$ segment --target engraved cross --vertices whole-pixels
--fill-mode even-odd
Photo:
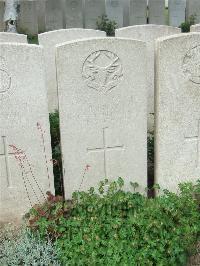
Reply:
[[[106,178],[107,176],[107,152],[110,151],[119,151],[124,150],[124,145],[115,146],[111,146],[107,145],[106,138],[106,130],[109,128],[103,128],[103,147],[92,148],[88,148],[87,151],[90,152],[96,153],[97,152],[102,152],[104,157],[104,172]]]
[[[196,167],[199,167],[200,165],[200,120],[198,120],[198,132],[196,136],[186,137],[185,138],[186,141],[192,142],[196,142],[197,147],[196,151],[197,149],[196,162]]]
[[[11,176],[11,174],[9,162],[9,157],[13,155],[15,155],[15,153],[9,153],[8,148],[7,140],[6,136],[2,136],[1,139],[2,137],[3,145],[3,153],[0,152],[0,158],[2,158],[2,156],[5,162],[6,167],[7,181],[7,185],[8,187],[12,187]]]

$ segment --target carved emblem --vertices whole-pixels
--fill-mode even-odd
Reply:
[[[187,52],[188,53],[184,56],[183,63],[183,70],[184,72],[188,77],[190,81],[196,84],[200,84],[200,46],[196,46]]]
[[[7,94],[11,87],[11,77],[9,73],[8,72],[8,71],[5,60],[4,58],[0,56],[0,100],[4,98]]]
[[[84,80],[89,88],[95,89],[97,91],[102,93],[106,93],[116,87],[120,82],[123,76],[123,71],[121,62],[118,56],[112,52],[104,50],[100,50],[93,53],[86,59],[83,65],[82,74]]]

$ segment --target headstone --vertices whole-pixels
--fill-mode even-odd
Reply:
[[[189,34],[183,34],[160,40],[157,45],[157,68],[156,115],[156,182],[160,184],[161,188],[176,192],[178,188],[178,183],[199,180],[200,164],[200,92],[199,88],[200,84],[200,72],[199,68],[200,56],[200,33]]]
[[[130,25],[135,25],[146,24],[147,22],[147,1],[145,0],[130,0],[130,20]]]
[[[85,0],[85,5],[84,10],[85,16],[84,20],[85,28],[94,29],[98,28],[97,27],[96,23],[99,17],[100,17],[106,13],[105,8],[105,0]]]
[[[0,222],[18,222],[29,209],[29,208],[35,204],[44,202],[46,192],[50,191],[54,192],[53,185],[53,178],[51,158],[50,136],[44,72],[43,52],[41,47],[25,44],[16,44],[2,43],[0,46]]]
[[[200,24],[194,24],[196,25],[192,25],[190,28],[190,31],[193,32],[200,32]]]
[[[124,5],[123,1],[119,0],[106,0],[106,13],[108,17],[111,21],[115,21],[117,24],[117,26],[118,28],[123,27],[123,9]]]
[[[178,28],[161,25],[141,25],[139,26],[131,26],[129,27],[116,30],[116,37],[123,37],[135,39],[140,40],[146,42],[147,46],[147,74],[148,106],[148,131],[151,132],[154,130],[154,70],[154,48],[155,40],[160,37],[165,36],[167,36],[180,33],[180,29]]]
[[[130,185],[130,181],[139,183],[141,192],[147,187],[146,162],[146,80],[145,66],[146,62],[145,57],[146,48],[143,42],[132,40],[112,38],[99,38],[68,43],[57,46],[57,69],[61,134],[64,169],[64,178],[66,198],[69,198],[74,190],[86,190],[92,186],[96,187],[99,182],[105,178],[112,180],[122,176],[125,180],[125,186],[127,190]]]
[[[37,7],[38,23],[38,32],[41,33],[45,32],[46,30],[45,20],[46,6],[46,0],[37,0]]]
[[[64,28],[63,19],[63,11],[62,0],[47,0],[46,3],[46,31],[51,31]]]
[[[186,16],[188,20],[190,16],[195,15],[195,23],[200,23],[200,1],[198,0],[187,0],[186,5]]]
[[[4,32],[0,32],[0,42],[11,42],[9,43],[13,42],[22,43],[27,43],[27,36],[22,34],[10,33]]]
[[[4,23],[4,9],[5,3],[1,1],[0,2],[0,32],[4,31],[5,26]]]
[[[38,34],[38,26],[37,7],[37,1],[29,1],[21,0],[20,3],[20,9],[18,23],[17,29],[18,27],[18,32],[20,32],[31,35],[35,35]]]
[[[66,28],[83,28],[83,9],[82,0],[65,0],[65,12]]]
[[[92,37],[105,37],[107,33],[100,31],[85,29],[64,29],[66,30],[61,30],[49,32],[41,34],[39,34],[39,42],[44,48],[45,61],[46,71],[46,79],[48,91],[48,93],[49,111],[52,112],[58,109],[57,86],[56,74],[55,57],[55,46],[60,43],[66,42],[67,41],[71,41],[76,39],[80,39]]]
[[[166,24],[165,11],[165,0],[149,0],[149,24],[153,24],[164,25]]]
[[[185,22],[186,3],[186,1],[184,0],[169,0],[169,8],[168,6],[169,14],[169,25],[173,26],[178,27],[182,24],[181,23]]]

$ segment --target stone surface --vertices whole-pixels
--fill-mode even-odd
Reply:
[[[83,28],[83,9],[82,0],[65,0],[65,12],[66,28]]]
[[[18,22],[18,31],[24,33],[32,35],[36,35],[38,32],[38,25],[37,6],[37,2],[35,1],[29,1],[21,0],[20,3],[20,10]]]
[[[153,24],[164,25],[166,24],[165,17],[165,0],[149,0],[149,24]]]
[[[53,185],[53,178],[51,158],[50,136],[45,83],[44,72],[43,52],[40,47],[26,44],[16,44],[2,43],[0,46],[0,222],[10,222],[19,220],[32,205],[43,201],[47,190],[54,192]]]
[[[85,14],[84,25],[85,23],[85,28],[94,29],[98,28],[97,27],[96,24],[98,17],[100,17],[106,13],[105,8],[105,0],[85,0],[85,6],[84,10]]]
[[[0,42],[12,42],[23,43],[27,43],[27,36],[22,34],[8,33],[4,32],[0,32]]]
[[[106,13],[109,19],[113,21],[114,20],[117,24],[117,26],[118,28],[123,27],[123,9],[124,5],[123,1],[119,0],[105,0],[106,4]]]
[[[159,183],[161,187],[176,192],[180,182],[199,180],[200,164],[200,92],[199,88],[200,84],[200,72],[199,68],[200,56],[200,33],[191,33],[189,34],[183,34],[159,40],[157,44],[157,64],[156,115],[156,183]]]
[[[168,6],[169,12],[169,25],[173,26],[178,27],[182,24],[181,23],[185,22],[186,3],[186,1],[184,0],[169,0],[169,8]]]
[[[190,31],[193,32],[200,32],[200,24],[194,24],[196,25],[192,25],[190,28]]]
[[[3,20],[4,14],[4,2],[0,1],[0,32],[3,31],[4,31],[4,24]]]
[[[37,4],[36,9],[37,7],[38,24],[38,32],[41,33],[45,32],[46,30],[45,20],[46,6],[46,0],[37,0]]]
[[[131,25],[135,25],[146,24],[147,22],[147,1],[145,0],[130,0],[130,5],[129,16],[130,14],[129,23]]]
[[[186,5],[186,15],[187,19],[192,15],[196,15],[196,18],[195,23],[200,23],[200,1],[198,0],[187,0]]]
[[[140,191],[144,192],[144,190],[147,185],[146,162],[146,103],[145,54],[146,48],[143,42],[132,40],[116,38],[97,38],[67,43],[57,46],[57,69],[59,100],[60,119],[63,159],[65,189],[66,197],[70,197],[73,191],[78,190],[86,190],[92,186],[96,187],[99,182],[106,177],[111,180],[121,177],[125,178],[126,189],[130,188],[129,181],[140,183]]]
[[[45,21],[46,27],[46,31],[50,31],[64,28],[64,19],[63,14],[64,16],[63,9],[62,0],[47,0],[46,3],[46,23]]]
[[[180,33],[180,29],[178,28],[161,25],[141,25],[139,26],[132,26],[116,30],[116,36],[119,37],[124,37],[128,38],[137,39],[146,42],[147,46],[147,79],[148,101],[148,131],[153,131],[154,127],[153,128],[154,122],[154,115],[153,117],[154,111],[154,49],[155,39],[159,38],[159,37],[171,35]]]
[[[58,108],[57,87],[56,75],[55,56],[55,45],[68,41],[71,41],[76,39],[80,39],[92,37],[104,37],[106,36],[105,32],[93,30],[85,29],[64,29],[66,30],[61,30],[49,32],[47,33],[39,34],[39,42],[44,48],[45,59],[46,73],[46,78],[48,91],[49,111],[53,111]]]

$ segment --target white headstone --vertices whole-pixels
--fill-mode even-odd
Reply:
[[[83,28],[83,7],[82,0],[65,0],[65,14],[66,24],[66,28]]]
[[[149,24],[153,24],[164,25],[166,24],[165,11],[165,0],[149,0]]]
[[[27,36],[22,34],[10,33],[4,32],[0,32],[0,42],[11,42],[9,43],[13,42],[22,43],[27,43]]]
[[[49,111],[52,112],[58,109],[57,87],[56,73],[55,58],[55,46],[58,44],[68,41],[92,37],[105,37],[106,33],[101,31],[85,29],[64,29],[62,30],[54,31],[41,34],[37,35],[39,36],[39,42],[44,48],[45,59],[46,73],[46,77],[48,92]]]
[[[169,0],[169,8],[168,6],[169,14],[169,25],[177,27],[181,25],[181,23],[185,22],[186,10],[186,1],[184,0]]]
[[[96,187],[99,182],[105,178],[112,180],[122,176],[125,180],[126,188],[128,188],[130,181],[140,183],[140,191],[143,191],[147,185],[146,164],[146,89],[145,55],[146,48],[143,42],[117,38],[97,38],[93,39],[67,43],[57,46],[57,68],[59,99],[60,121],[62,145],[65,189],[66,197],[70,197],[73,191],[80,189],[85,190],[92,186]]]
[[[38,24],[38,32],[41,33],[45,32],[46,30],[45,21],[46,5],[46,0],[37,0],[37,8]]]
[[[181,30],[178,28],[161,25],[140,25],[138,26],[132,26],[116,30],[116,37],[125,37],[140,40],[146,42],[147,46],[147,77],[148,105],[148,131],[151,132],[154,130],[154,70],[154,50],[155,40],[160,37],[165,36],[167,36],[180,33]]]
[[[4,6],[5,6],[4,2],[0,1],[0,33],[2,30],[3,32],[5,27],[4,22]]]
[[[85,6],[84,11],[85,9],[85,19],[84,17],[85,23],[85,28],[94,29],[98,28],[97,27],[96,23],[98,19],[98,17],[100,17],[106,13],[105,8],[105,0],[85,0]]]
[[[193,32],[200,32],[200,24],[194,24],[196,25],[192,25],[190,28],[190,31]]]
[[[156,181],[163,188],[176,192],[179,183],[189,181],[199,180],[200,164],[200,92],[199,88],[200,84],[200,72],[199,68],[200,56],[200,33],[190,33],[188,34],[182,34],[172,37],[160,40],[157,44],[157,66],[156,115]]]
[[[61,29],[64,27],[63,12],[62,0],[47,0],[46,3],[46,31],[51,31],[59,29]]]
[[[130,25],[135,25],[146,24],[147,22],[147,1],[145,0],[130,0],[130,15],[129,22],[130,20]]]
[[[46,192],[50,191],[54,192],[53,183],[49,126],[44,71],[43,52],[41,47],[25,44],[16,44],[2,43],[0,46],[0,170],[0,222],[9,222],[18,220],[35,204],[44,202]]]
[[[119,0],[106,0],[106,13],[109,19],[116,22],[117,23],[117,27],[123,27],[123,9],[124,5],[123,1]]]
[[[19,32],[22,32],[26,34],[35,35],[38,33],[38,24],[37,7],[37,3],[35,0],[31,1],[28,1],[22,0],[18,3],[20,3],[20,9],[19,18],[17,26]]]
[[[200,1],[198,0],[187,0],[186,5],[186,12],[187,20],[190,16],[195,15],[195,23],[200,23]]]

